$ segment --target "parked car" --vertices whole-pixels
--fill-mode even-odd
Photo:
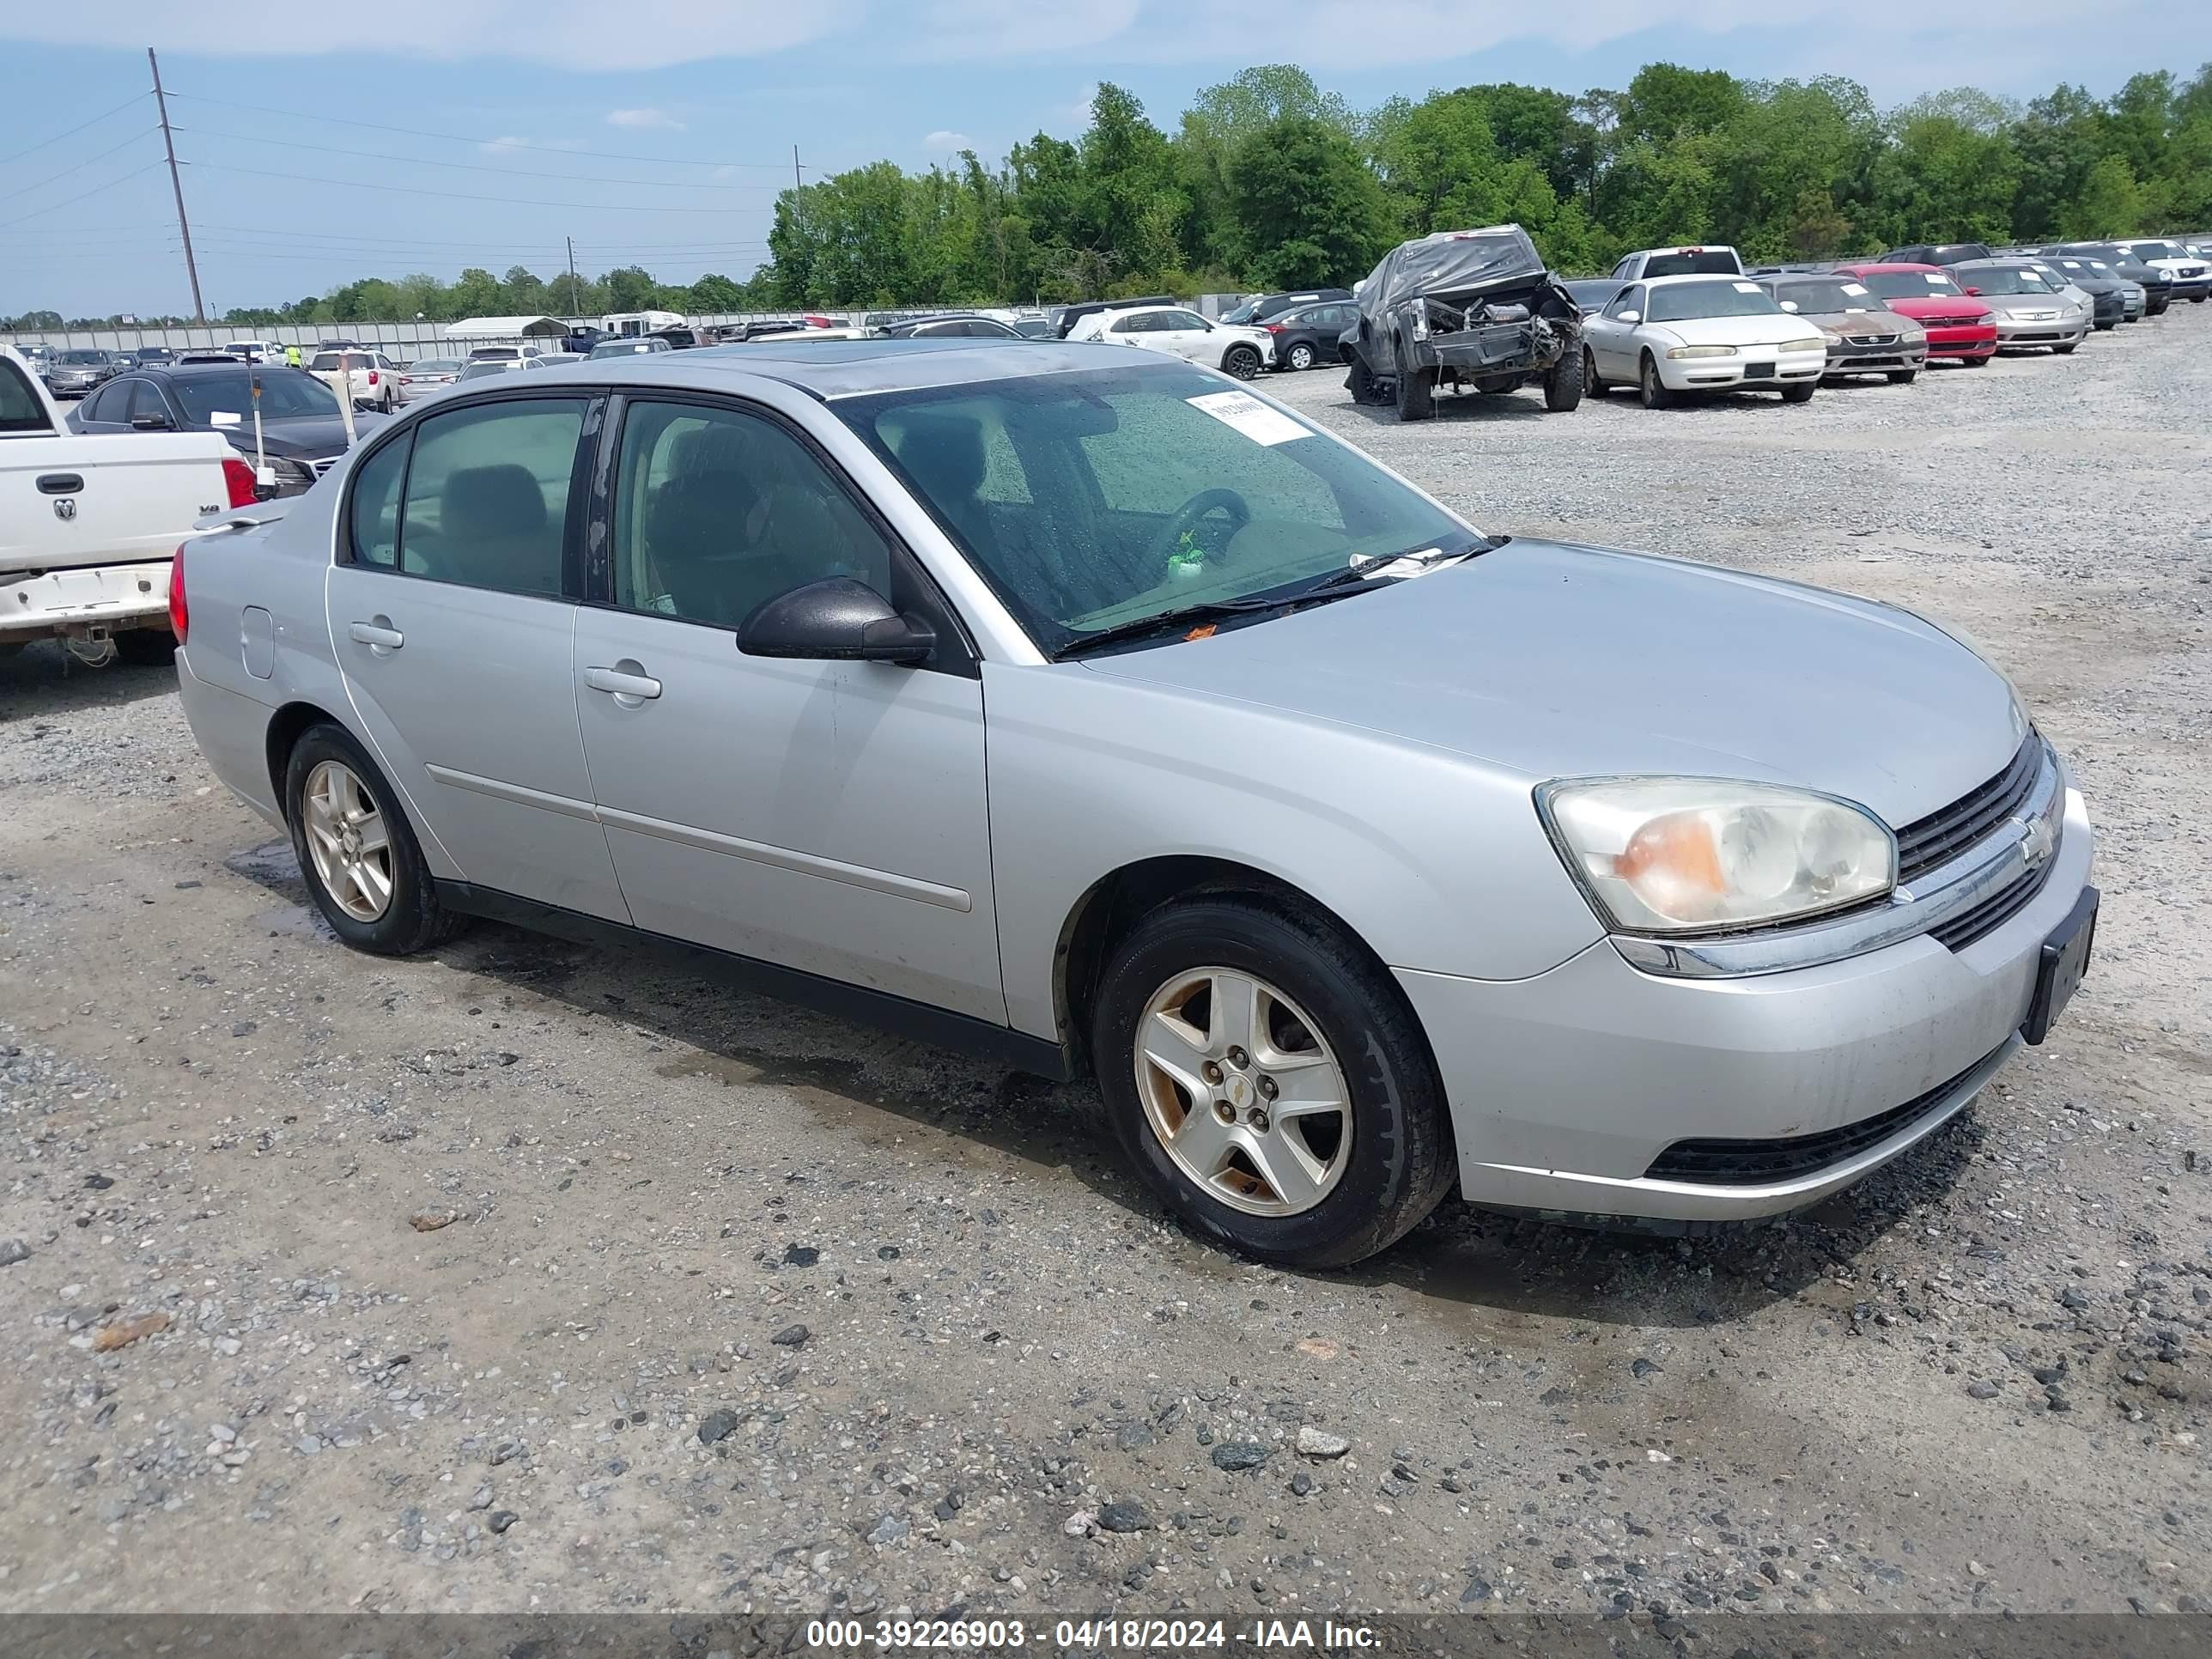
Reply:
[[[1098,301],[1079,303],[1056,307],[1052,318],[1058,338],[1071,337],[1073,329],[1086,317],[1105,311],[1140,307],[1175,306],[1180,303],[1171,295],[1154,295],[1120,301]]]
[[[1948,270],[1927,264],[1869,263],[1839,266],[1837,273],[1863,283],[1893,310],[1917,321],[1927,335],[1927,356],[1953,358],[1969,367],[1985,366],[1996,355],[1998,331],[1991,307],[1967,295]]]
[[[114,376],[118,371],[118,363],[113,353],[97,348],[72,348],[56,352],[44,377],[54,397],[64,398],[82,398]]]
[[[1354,297],[1350,290],[1340,288],[1324,288],[1295,291],[1287,291],[1254,296],[1222,315],[1218,320],[1235,325],[1262,325],[1288,312],[1303,309],[1322,301],[1350,302]]]
[[[2212,292],[2212,264],[2193,249],[2176,241],[2153,239],[2122,240],[2113,244],[2151,268],[2167,273],[2172,280],[2172,297],[2202,304]]]
[[[129,440],[86,436],[65,428],[64,412],[21,354],[0,344],[0,652],[11,652],[35,639],[57,638],[79,660],[95,666],[118,658],[132,663],[166,663],[173,647],[167,601],[171,555],[202,517],[254,501],[252,471],[220,441],[204,434],[172,433]]]
[[[399,377],[401,402],[408,402],[453,386],[467,366],[467,360],[448,357],[420,359],[403,367]]]
[[[2104,261],[2117,276],[2141,286],[2145,290],[2144,317],[2156,317],[2166,313],[2174,296],[2174,278],[2168,270],[2147,264],[2125,246],[2116,243],[2073,243],[2045,246],[2040,252],[2046,256],[2077,256]]]
[[[331,350],[317,352],[305,366],[309,372],[327,379],[344,371],[352,398],[356,405],[374,407],[389,415],[404,401],[401,369],[382,353],[368,350]]]
[[[16,348],[27,366],[43,383],[52,365],[55,351],[54,348],[42,342]]]
[[[1017,319],[1011,326],[1025,339],[1045,339],[1057,337],[1053,324],[1048,318],[1024,316]]]
[[[176,355],[173,349],[164,345],[138,346],[126,355],[133,365],[148,365],[173,362]]]
[[[1131,307],[1091,313],[1079,319],[1067,337],[1071,342],[1089,341],[1135,347],[1217,368],[1239,380],[1250,380],[1273,360],[1274,338],[1263,328],[1212,322],[1186,307],[1167,305]]]
[[[254,368],[227,357],[216,364],[173,364],[138,370],[118,378],[71,412],[71,429],[86,433],[216,431],[248,462],[257,456],[253,387],[259,386],[260,453],[275,474],[271,494],[283,497],[303,493],[346,452],[345,419],[331,387],[306,372],[281,366]],[[382,422],[382,416],[363,410],[353,416],[356,436],[365,436]]]
[[[1802,403],[1814,397],[1827,364],[1827,337],[1809,321],[1784,311],[1767,289],[1747,278],[1677,276],[1629,283],[1613,301],[1583,322],[1583,382],[1597,396],[1616,385],[1636,385],[1645,408],[1668,407],[1685,393],[1741,390],[1776,391],[1785,402]]]
[[[247,359],[214,349],[189,349],[179,353],[172,361],[173,366],[215,364],[218,365],[245,366]]]
[[[1578,405],[1583,390],[1580,313],[1571,295],[1550,272],[1521,226],[1505,225],[1475,230],[1441,232],[1402,244],[1384,257],[1360,288],[1357,325],[1343,337],[1350,368],[1346,385],[1355,401],[1364,404],[1395,404],[1401,420],[1430,419],[1438,387],[1500,394],[1533,383],[1542,386],[1547,410],[1566,413]]]
[[[1585,318],[1610,302],[1617,296],[1624,284],[1620,279],[1607,277],[1565,280],[1562,285],[1574,301],[1579,314]]]
[[[572,328],[562,339],[561,348],[565,353],[587,357],[594,345],[607,337],[605,330],[592,325],[581,325]]]
[[[510,374],[540,373],[588,359],[566,353],[541,352],[522,359],[484,359],[467,363],[455,378],[456,386],[486,380],[496,380]],[[594,348],[594,356],[599,354],[608,343],[602,343],[602,346]],[[656,342],[663,351],[671,349],[665,342]],[[625,344],[640,344],[638,340],[628,340]]]
[[[672,349],[668,342],[655,337],[612,337],[603,339],[593,346],[588,356],[588,361],[599,361],[612,358],[628,358],[668,352]]]
[[[1978,241],[1924,245],[1914,245],[1890,250],[1875,263],[1896,264],[1917,264],[1947,266],[1971,260],[1984,260],[1993,257],[1993,251],[1986,245]]]
[[[246,362],[282,364],[285,359],[285,349],[281,343],[263,340],[239,340],[225,343],[220,349],[226,355]]]
[[[1741,276],[1746,273],[1738,250],[1724,244],[1698,246],[1680,246],[1641,250],[1626,255],[1615,265],[1612,276],[1621,283],[1668,276],[1694,275]]]
[[[1881,373],[1891,384],[1911,384],[1925,363],[1928,337],[1914,320],[1888,308],[1865,284],[1849,277],[1820,273],[1783,275],[1759,279],[1783,310],[1820,329],[1827,346],[1823,379],[1836,380],[1860,374]]]
[[[345,945],[379,956],[422,951],[471,915],[689,948],[686,960],[1055,1077],[1096,1072],[1103,1115],[1147,1185],[1195,1231],[1263,1260],[1322,1267],[1384,1249],[1454,1188],[1477,1205],[1685,1223],[1759,1217],[1817,1202],[1912,1149],[1960,1111],[2023,1044],[2044,1041],[2089,963],[2097,911],[2087,809],[2002,673],[1945,630],[1894,607],[1698,563],[1486,535],[1328,431],[1202,368],[1143,353],[979,341],[925,354],[884,340],[823,353],[684,355],[569,368],[527,399],[466,389],[381,428],[313,506],[189,543],[177,563],[180,705],[214,775],[291,837],[311,900]],[[284,648],[253,658],[252,615],[287,618]]]
[[[2035,267],[2021,260],[1993,259],[1960,262],[1948,268],[1969,296],[1978,298],[1990,307],[1997,330],[1999,349],[2049,349],[2056,355],[2070,355],[2091,331],[2093,309],[2086,295],[2072,298]]]
[[[1343,335],[1358,325],[1358,307],[1348,298],[1310,303],[1304,307],[1277,312],[1259,325],[1273,338],[1273,367],[1284,370],[1305,370],[1319,365],[1340,365],[1344,360],[1340,341]]]
[[[877,331],[888,337],[902,338],[931,337],[961,337],[1018,339],[1024,337],[1017,329],[996,319],[971,312],[925,314],[887,325]]]
[[[2140,286],[2121,279],[2102,263],[2077,256],[2046,256],[2031,253],[2012,256],[2042,271],[2055,286],[2070,289],[2082,295],[2091,306],[2093,326],[2097,331],[2111,330],[2122,323],[2141,318],[2145,297]]]

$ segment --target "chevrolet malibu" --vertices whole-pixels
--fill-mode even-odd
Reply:
[[[1792,404],[1809,400],[1826,369],[1828,342],[1821,330],[1784,310],[1766,287],[1747,278],[1674,275],[1628,283],[1611,301],[1583,318],[1584,388],[1601,396],[1613,385],[1634,385],[1645,408],[1668,407],[1686,392],[1771,389]]]
[[[1485,1206],[1670,1224],[1760,1217],[1815,1201],[1905,1152],[1961,1110],[2022,1042],[2042,1042],[2087,963],[2097,907],[2084,802],[2002,674],[1958,638],[1904,610],[1696,563],[1485,533],[1334,435],[1209,368],[1103,345],[957,339],[757,343],[584,364],[462,388],[380,428],[304,497],[246,509],[179,552],[170,595],[184,708],[216,775],[290,838],[312,897],[341,940],[369,953],[420,952],[473,915],[572,934],[673,942],[748,984],[888,1022],[1057,1079],[1095,1072],[1102,1114],[1160,1199],[1198,1232],[1267,1261],[1344,1264],[1388,1246],[1452,1190]]]

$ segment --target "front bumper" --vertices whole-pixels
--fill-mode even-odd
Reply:
[[[1607,940],[1532,979],[1499,982],[1394,969],[1428,1035],[1451,1106],[1463,1197],[1472,1203],[1515,1209],[1678,1222],[1746,1220],[1808,1206],[1858,1180],[1929,1136],[1971,1100],[2020,1042],[2045,939],[2074,908],[2089,879],[2094,837],[2081,797],[2068,788],[2059,845],[2037,896],[2002,924],[1954,951],[1926,934],[1820,966],[1747,977],[1688,979],[1639,972]],[[1832,1162],[1752,1185],[1648,1174],[1662,1155],[1686,1140],[1779,1141],[1832,1133],[1849,1148]],[[1841,1133],[1898,1112],[1897,1127],[1875,1123],[1857,1139]]]
[[[1929,357],[1976,358],[1993,356],[1998,346],[1998,329],[1993,322],[1984,322],[1972,325],[1926,329],[1927,351]]]
[[[1917,370],[1924,367],[1928,349],[1923,338],[1915,344],[1899,338],[1875,343],[1856,343],[1848,339],[1830,348],[1824,374],[1832,378],[1856,374]]]
[[[170,560],[47,570],[37,574],[10,575],[0,587],[0,641],[15,641],[59,635],[84,635],[99,629],[116,633],[158,623],[167,627]]]
[[[1769,348],[1741,349],[1735,356],[1672,359],[1655,356],[1662,383],[1670,390],[1686,392],[1735,389],[1759,390],[1818,380],[1829,372],[1827,354],[1808,351],[1780,355]]]
[[[2000,349],[2045,348],[2079,343],[2089,332],[2089,318],[2085,314],[2045,320],[2002,319],[1997,325],[1997,340]]]

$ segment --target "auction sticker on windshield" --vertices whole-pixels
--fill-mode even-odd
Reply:
[[[1310,429],[1243,392],[1226,392],[1188,398],[1187,403],[1234,428],[1261,445],[1271,446],[1313,435]]]

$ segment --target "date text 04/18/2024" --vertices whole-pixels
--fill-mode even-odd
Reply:
[[[1200,1619],[1056,1620],[1048,1628],[1042,1622],[994,1618],[988,1620],[832,1620],[809,1621],[805,1636],[809,1649],[849,1651],[921,1650],[994,1651],[1034,1645],[1066,1650],[1182,1650],[1248,1646],[1267,1650],[1370,1650],[1380,1645],[1378,1635],[1368,1626],[1324,1620],[1255,1620],[1245,1623]]]

